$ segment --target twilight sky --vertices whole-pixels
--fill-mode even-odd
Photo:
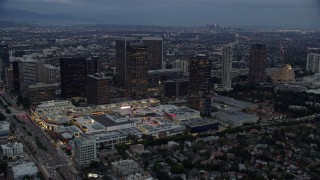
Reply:
[[[82,17],[94,18],[106,23],[113,22],[117,22],[117,24],[131,24],[154,25],[200,25],[217,23],[223,26],[269,26],[295,28],[315,28],[320,29],[320,0],[0,0],[0,9],[5,8],[26,10],[39,13],[59,13],[73,16]]]

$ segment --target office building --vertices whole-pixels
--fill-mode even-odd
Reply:
[[[110,103],[111,96],[112,83],[113,79],[111,76],[103,76],[105,75],[98,73],[93,74],[95,75],[88,75],[87,78],[87,83],[86,87],[87,95],[87,101],[89,104],[93,104],[97,105],[106,104]]]
[[[23,152],[23,147],[22,143],[16,143],[18,142],[12,143],[8,142],[10,143],[4,144],[1,145],[1,149],[2,155],[11,156],[15,156],[23,153],[24,151]]]
[[[74,139],[75,147],[74,151],[75,153],[75,162],[76,162],[78,166],[85,166],[95,161],[97,161],[97,152],[95,140],[94,140],[89,137],[85,136],[86,137],[77,137]]]
[[[26,95],[26,90],[29,85],[36,84],[38,81],[38,61],[34,59],[20,59],[19,62],[19,78],[20,90],[20,94],[25,97]]]
[[[39,83],[35,84],[27,86],[26,93],[29,100],[31,104],[39,104],[40,102],[54,100],[58,98],[59,98],[60,93],[60,84],[58,83],[44,84],[46,83]]]
[[[13,85],[14,87],[13,82],[13,70],[12,63],[9,67],[5,68],[5,83],[7,88],[11,90],[13,90]]]
[[[189,79],[185,79],[181,78],[183,79],[177,79],[164,81],[163,86],[163,96],[169,98],[173,97],[177,98],[181,97],[186,96],[188,95],[188,91]]]
[[[144,43],[131,43],[127,46],[126,53],[126,59],[125,66],[126,64],[125,73],[125,82],[126,96],[135,99],[140,99],[145,98],[147,97],[148,83],[148,66],[149,68],[148,52]]]
[[[221,88],[228,90],[232,89],[231,84],[231,73],[233,58],[233,46],[234,45],[230,44],[223,47],[222,58],[222,65],[221,82]]]
[[[118,175],[119,176],[126,176],[130,174],[140,173],[144,171],[143,170],[139,165],[138,163],[130,159],[126,159],[128,160],[123,160],[112,162],[111,165],[112,171]]]
[[[52,65],[50,64],[44,64],[43,74],[44,76],[44,82],[47,83],[55,83],[60,82],[60,68]]]
[[[127,47],[132,43],[144,43],[146,47],[148,63],[148,70],[162,69],[163,57],[163,39],[160,37],[123,37],[125,38],[120,38],[116,40],[116,84],[120,87],[121,87],[125,88],[125,84],[126,78],[127,78],[126,73],[128,53],[129,48]]]
[[[180,69],[185,73],[183,74],[187,74],[189,71],[189,62],[186,60],[178,60],[180,59],[173,61],[172,64],[172,69]]]
[[[85,97],[86,85],[86,59],[84,58],[61,58],[60,61],[61,86],[61,97],[65,98],[80,97]]]
[[[92,75],[99,72],[100,70],[100,66],[98,57],[95,56],[87,59],[86,60],[86,74],[88,75]]]
[[[149,97],[161,97],[161,96],[163,93],[163,86],[165,81],[178,79],[182,79],[184,75],[183,70],[181,69],[161,69],[157,70],[149,70],[148,73],[148,83],[149,81],[148,89],[148,93]]]
[[[147,52],[148,50],[149,68],[147,69],[151,70],[162,69],[163,59],[163,38],[161,37],[142,37],[142,41],[146,44]]]
[[[266,81],[266,66],[267,64],[266,59],[267,61],[266,45],[258,44],[253,44],[252,47],[250,54],[249,61],[249,71],[248,82],[253,83],[262,83]]]
[[[16,180],[20,179],[24,179],[26,175],[27,176],[35,176],[37,175],[38,169],[35,163],[33,162],[22,162],[24,163],[12,166],[12,170],[13,178]]]
[[[12,63],[13,83],[13,89],[15,93],[20,93],[20,81],[19,76],[20,78],[19,71],[19,61],[13,61]]]
[[[316,73],[320,72],[320,54],[313,53],[309,53],[307,56],[307,58],[306,71],[307,71],[311,72]]]
[[[202,116],[210,116],[211,108],[210,80],[211,78],[211,64],[207,56],[203,54],[197,54],[196,57],[191,60],[189,73],[189,107],[200,111]]]
[[[9,66],[10,65],[9,60],[9,50],[8,45],[0,44],[0,67],[1,75],[1,79],[4,80],[5,74],[5,68]]]

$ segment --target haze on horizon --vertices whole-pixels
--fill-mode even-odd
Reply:
[[[223,26],[241,27],[252,26],[287,28],[320,29],[320,2],[316,0],[225,0],[0,0],[0,9],[18,9],[43,14],[63,14],[81,19],[88,18],[100,23],[113,24],[128,24],[151,25],[179,25],[186,26],[210,24],[218,23]]]

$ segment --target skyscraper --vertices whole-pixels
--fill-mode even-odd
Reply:
[[[145,98],[147,97],[148,83],[148,66],[149,68],[148,52],[146,46],[146,44],[142,43],[130,43],[128,47],[127,45],[126,60],[125,77],[125,82],[126,96],[129,97],[136,99]]]
[[[6,45],[0,44],[0,63],[1,79],[4,80],[5,73],[5,69],[7,66],[8,68],[10,64],[9,61],[9,52],[8,45]]]
[[[228,90],[232,89],[231,84],[231,73],[233,58],[233,46],[234,45],[230,44],[223,47],[222,64],[221,81],[221,88]]]
[[[20,59],[19,62],[19,75],[20,93],[22,96],[26,96],[26,92],[27,86],[34,84],[36,84],[38,81],[38,65],[39,61],[34,59]]]
[[[313,53],[309,53],[307,57],[306,71],[307,71],[311,72],[316,73],[320,72],[320,54]]]
[[[60,61],[61,84],[61,95],[63,98],[80,97],[85,97],[86,87],[85,89],[86,81],[86,59],[84,58],[61,58]]]
[[[126,70],[126,65],[127,53],[128,47],[130,43],[139,43],[141,42],[145,44],[148,55],[147,60],[148,58],[148,70],[151,70],[162,69],[163,53],[163,38],[161,37],[124,37],[116,40],[116,84],[121,87],[125,88]]]
[[[15,93],[20,93],[20,87],[19,72],[19,61],[14,61],[12,62],[13,74],[13,89]]]
[[[90,104],[95,104],[97,105],[106,104],[110,103],[111,95],[111,90],[112,82],[113,80],[111,76],[105,76],[102,74],[96,73],[93,75],[88,75],[87,78],[87,84],[86,88],[87,96],[87,102]]]
[[[91,57],[93,58],[88,58],[86,61],[86,73],[87,75],[91,75],[97,73],[100,65],[99,64],[99,59],[96,57]]]
[[[163,59],[163,38],[161,37],[142,37],[142,41],[146,44],[146,46],[148,53],[149,66],[148,70],[153,70],[162,69]]]
[[[258,44],[253,44],[252,47],[250,54],[249,61],[249,73],[248,82],[253,83],[261,83],[266,81],[266,64],[267,56],[266,49],[266,45]]]
[[[191,60],[189,74],[189,104],[190,108],[194,109],[199,110],[202,116],[210,116],[211,108],[211,96],[210,92],[211,88],[210,89],[211,69],[211,65],[210,61],[206,55],[200,54],[199,55],[195,55],[197,56]]]

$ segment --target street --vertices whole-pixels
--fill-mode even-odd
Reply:
[[[5,114],[10,122],[15,122],[17,129],[17,137],[21,140],[28,151],[32,156],[31,160],[35,162],[38,166],[40,170],[45,174],[46,180],[50,178],[60,180],[60,179],[75,180],[81,179],[77,171],[73,166],[73,164],[62,150],[54,144],[51,142],[53,142],[43,129],[37,124],[29,118],[28,113],[22,110],[19,110],[17,105],[15,103],[7,93],[2,93],[2,99],[4,96],[7,101],[10,101],[12,113],[10,114]],[[58,173],[57,168],[59,171]]]

